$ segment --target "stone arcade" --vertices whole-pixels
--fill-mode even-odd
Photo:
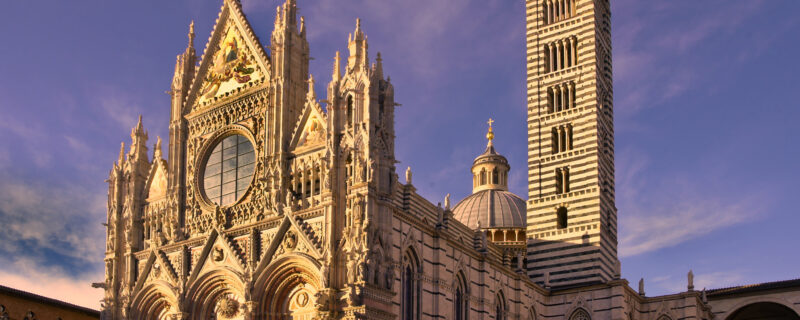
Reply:
[[[335,56],[325,101],[314,96],[315,79],[308,73],[309,49],[303,17],[298,18],[295,0],[288,0],[278,8],[268,52],[250,27],[238,0],[225,0],[202,56],[195,55],[193,25],[186,50],[177,57],[172,85],[167,160],[162,153],[161,139],[157,138],[151,153],[142,120],[132,129],[129,149],[124,144],[109,176],[106,265],[102,311],[103,319],[669,319],[747,319],[771,311],[774,318],[796,317],[800,300],[800,283],[792,281],[712,291],[694,290],[690,276],[686,292],[653,298],[631,289],[621,276],[617,255],[617,212],[614,204],[613,119],[609,2],[604,0],[527,0],[529,172],[528,201],[507,191],[508,162],[494,147],[490,121],[487,148],[472,164],[473,194],[451,208],[449,195],[440,207],[416,194],[410,168],[405,168],[405,182],[398,179],[394,149],[394,87],[384,75],[380,53],[371,62],[366,36],[359,21],[348,38],[348,57]]]

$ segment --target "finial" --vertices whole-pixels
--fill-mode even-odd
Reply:
[[[334,62],[333,74],[332,75],[333,81],[338,81],[341,75],[340,64],[340,55],[339,51],[336,51]]]
[[[358,32],[361,28],[361,22],[360,18],[356,18],[356,32]]]
[[[487,146],[491,146],[494,138],[493,128],[492,126],[495,121],[493,119],[489,118],[489,119],[487,122],[489,126],[488,131],[486,135],[488,142]]]
[[[124,159],[124,153],[125,146],[124,142],[121,142],[120,153],[119,151],[118,165],[121,167],[123,165]]]
[[[301,16],[300,19],[300,23],[299,32],[301,35],[305,35],[305,29],[304,16]]]
[[[195,37],[194,21],[193,20],[190,22],[189,35],[188,33],[190,47],[191,46],[193,46],[193,41]]]
[[[162,146],[161,148],[162,142],[160,136],[157,136],[157,140],[155,144],[154,149],[153,161],[159,160],[162,159]]]

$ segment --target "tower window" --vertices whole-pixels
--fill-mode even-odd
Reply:
[[[577,38],[573,36],[550,43],[544,47],[545,55],[545,59],[546,71],[551,72],[557,71],[577,65],[577,48],[578,43]]]
[[[568,214],[567,216],[568,211],[566,207],[559,207],[556,212],[557,218],[557,228],[559,229],[563,229],[567,227],[568,219],[567,221],[568,216]]]
[[[556,194],[562,194],[570,192],[569,183],[569,169],[566,167],[563,168],[557,168],[555,171],[555,180]]]
[[[548,88],[547,93],[548,112],[551,113],[564,111],[575,107],[575,85],[572,81],[555,85]]]
[[[573,17],[575,14],[575,5],[574,0],[545,0],[542,5],[543,19],[544,24],[548,24],[553,23],[567,19]]]
[[[499,176],[498,171],[495,167],[492,172],[492,183],[495,184],[499,184]]]
[[[485,185],[487,182],[486,171],[482,169],[481,173],[480,174],[480,185]]]
[[[572,150],[573,148],[573,141],[572,126],[569,124],[564,125],[552,128],[551,132],[552,140],[552,153],[554,154],[565,151]]]

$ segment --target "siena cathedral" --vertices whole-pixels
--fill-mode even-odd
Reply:
[[[279,5],[269,44],[256,37],[237,0],[225,0],[202,56],[195,53],[193,24],[186,50],[178,55],[171,87],[169,138],[164,156],[160,137],[148,150],[148,135],[140,118],[127,149],[124,143],[109,178],[105,281],[94,285],[103,288],[102,315],[104,319],[560,319],[580,320],[597,319],[800,319],[800,279],[711,290],[694,288],[691,271],[687,276],[686,291],[664,296],[646,296],[642,280],[634,290],[620,275],[615,184],[610,14],[609,0],[527,0],[527,107],[528,147],[528,189],[527,200],[508,191],[509,162],[494,146],[490,119],[485,150],[478,150],[471,169],[473,194],[454,204],[437,205],[415,193],[411,168],[395,168],[394,86],[384,74],[380,53],[370,59],[367,38],[359,20],[348,37],[346,58],[336,53],[325,99],[315,96],[316,81],[309,73],[309,49],[303,17],[298,17],[295,0]]]

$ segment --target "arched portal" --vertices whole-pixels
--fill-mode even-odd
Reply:
[[[793,310],[781,304],[772,302],[757,302],[745,306],[732,313],[726,320],[800,320],[800,316]]]
[[[245,302],[244,287],[240,280],[242,276],[230,270],[223,268],[207,273],[196,280],[190,287],[186,297],[188,305],[187,311],[191,314],[190,319],[215,319],[238,320],[245,318],[245,308],[243,308]]]
[[[132,301],[130,318],[135,319],[158,320],[170,319],[171,314],[176,311],[177,302],[175,298],[174,294],[167,284],[156,283],[142,288]]]
[[[321,287],[319,272],[319,267],[315,261],[304,256],[298,255],[293,255],[273,261],[264,271],[256,282],[254,295],[258,295],[259,319],[277,319],[310,320],[317,316],[316,309],[318,291]]]

